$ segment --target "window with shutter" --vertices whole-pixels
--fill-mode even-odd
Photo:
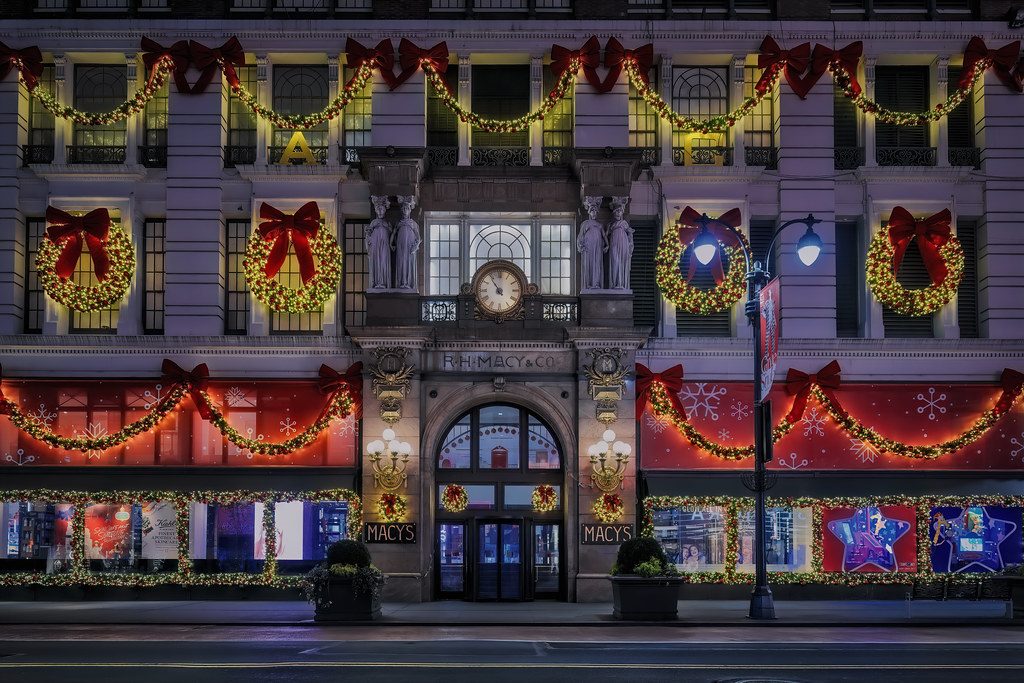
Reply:
[[[495,119],[515,119],[529,112],[530,106],[530,82],[528,65],[472,65],[472,110],[484,118]],[[529,143],[529,131],[507,132],[489,132],[475,127],[472,132],[472,146],[477,147],[527,147]]]
[[[977,223],[973,220],[957,220],[957,236],[961,244],[964,254],[964,274],[957,293],[957,306],[959,333],[961,338],[978,338],[980,334],[978,296],[977,239]]]
[[[634,242],[630,275],[630,284],[633,294],[633,323],[635,327],[653,328],[657,326],[660,301],[653,268],[656,246],[656,236],[657,228],[653,222],[637,222],[631,224],[635,231],[633,236]]]
[[[922,66],[879,66],[876,70],[876,99],[880,105],[892,111],[905,112],[923,112],[929,109],[929,68]],[[888,124],[878,121],[876,125],[876,145],[877,163],[881,166],[929,166],[935,164],[934,149],[929,148],[929,128],[927,124],[909,125]]]
[[[860,299],[862,288],[861,276],[863,261],[858,249],[859,231],[857,222],[837,222],[835,226],[836,252],[836,335],[841,338],[858,337],[860,333]]]
[[[676,310],[676,336],[681,337],[728,337],[732,335],[732,307],[705,315],[694,314],[681,310]],[[716,285],[709,266],[698,263],[693,277],[688,284],[699,289],[713,289]],[[681,271],[684,277],[687,271],[691,249],[687,247],[682,254]],[[726,261],[725,268],[736,267],[743,268],[743,263],[734,264]]]
[[[969,96],[947,116],[947,135],[949,163],[953,166],[969,166],[980,169],[980,150],[975,146],[973,97]],[[960,77],[962,67],[950,67],[948,71],[948,80],[950,88],[954,88]]]
[[[897,313],[882,305],[884,334],[885,338],[934,338],[934,315],[910,316]],[[929,286],[931,282],[916,240],[909,245],[899,266],[896,280],[906,289],[923,289]]]
[[[451,108],[447,106],[434,88],[428,82],[427,109],[426,113],[427,137],[427,147],[437,147],[458,148],[458,116]],[[444,75],[446,84],[452,93],[458,93],[458,64],[450,64]]]
[[[859,168],[863,163],[863,151],[859,144],[858,135],[858,123],[857,110],[851,99],[846,96],[840,88],[836,87],[833,92],[834,97],[833,106],[833,120],[835,168],[841,170]]]

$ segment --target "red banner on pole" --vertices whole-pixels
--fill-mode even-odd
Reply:
[[[776,371],[779,354],[778,341],[780,316],[779,299],[779,279],[775,278],[765,285],[759,293],[760,323],[761,334],[759,339],[761,364],[761,397],[767,397],[772,387]]]

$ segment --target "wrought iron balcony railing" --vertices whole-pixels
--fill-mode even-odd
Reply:
[[[52,144],[49,145],[26,145],[23,149],[23,165],[36,164],[49,164],[53,162],[54,154],[54,148]]]
[[[880,166],[936,166],[937,150],[932,147],[877,147],[876,152],[876,163]]]
[[[682,147],[673,147],[673,164],[679,166],[731,166],[733,161],[733,149],[729,147],[719,146],[717,147],[701,147],[688,150]]]
[[[450,322],[456,322],[458,317],[457,314],[457,299],[453,297],[436,297],[432,298],[421,298],[420,320],[425,323]]]
[[[573,147],[544,147],[542,150],[544,166],[566,166],[570,163],[573,153]]]
[[[328,155],[328,147],[324,146],[311,147],[309,148],[317,164],[326,164]],[[268,148],[268,164],[277,164],[280,160],[287,147],[285,146],[273,146]],[[293,159],[292,164],[298,164],[301,160]]]
[[[778,149],[774,147],[744,147],[744,154],[745,164],[748,166],[763,166],[767,170],[773,170],[777,169],[778,159],[777,161]]]
[[[471,165],[476,166],[489,166],[493,167],[506,166],[529,166],[529,147],[473,147],[471,151]]]
[[[167,164],[167,155],[168,151],[166,146],[140,146],[138,149],[138,162],[142,165],[148,168],[166,168]]]
[[[980,148],[974,147],[968,147],[964,148],[956,147],[951,147],[948,151],[948,159],[951,166],[969,166],[975,169],[980,169]]]
[[[458,162],[458,148],[449,146],[441,146],[437,147],[427,147],[427,158],[430,164],[437,167],[444,166],[457,166]]]
[[[67,163],[72,164],[123,164],[126,159],[126,148],[122,146],[97,146],[76,145],[67,147]]]
[[[837,170],[851,170],[863,166],[864,162],[864,149],[859,147],[834,147],[834,168]]]
[[[250,165],[255,163],[257,155],[257,150],[255,146],[225,146],[224,165],[227,168],[232,168],[238,165]]]
[[[546,297],[542,304],[542,319],[546,321],[574,323],[579,321],[579,304],[578,299],[572,298],[561,300],[551,300],[551,297]]]

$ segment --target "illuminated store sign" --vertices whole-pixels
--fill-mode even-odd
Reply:
[[[364,528],[364,542],[371,543],[416,544],[416,523],[365,523]]]

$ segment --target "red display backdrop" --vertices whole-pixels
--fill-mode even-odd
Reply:
[[[897,506],[825,509],[822,514],[822,571],[875,572],[917,572],[916,531],[916,512],[913,507]]]
[[[85,452],[52,447],[23,433],[8,419],[0,415],[0,465],[258,466],[355,466],[357,445],[357,420],[354,414],[333,420],[314,442],[285,455],[259,455],[228,442],[214,424],[203,419],[187,395],[176,408],[153,430],[137,435],[122,445],[105,450]],[[115,432],[150,412],[171,389],[160,381],[22,382],[5,380],[3,393],[22,410],[61,436],[97,438]],[[330,397],[320,392],[317,382],[241,381],[211,381],[207,392],[218,409],[223,413],[229,425],[248,438],[273,442],[285,441],[316,421]]]
[[[775,444],[771,469],[850,470],[906,469],[927,470],[1021,470],[1024,453],[1024,412],[1019,404],[996,422],[989,431],[960,451],[928,460],[881,453],[869,443],[845,434],[818,403],[811,397],[802,418],[787,435]],[[833,393],[848,414],[888,438],[909,444],[936,444],[955,437],[975,423],[981,414],[992,408],[1003,392],[998,385],[874,384],[844,384]],[[750,383],[684,382],[679,397],[690,423],[711,441],[727,446],[747,446],[753,442],[752,391]],[[666,417],[655,416],[649,404],[639,419],[639,460],[641,468],[655,470],[708,469],[750,469],[750,460],[726,460],[694,447]],[[783,419],[794,400],[780,383],[770,392],[774,407],[773,424]]]

